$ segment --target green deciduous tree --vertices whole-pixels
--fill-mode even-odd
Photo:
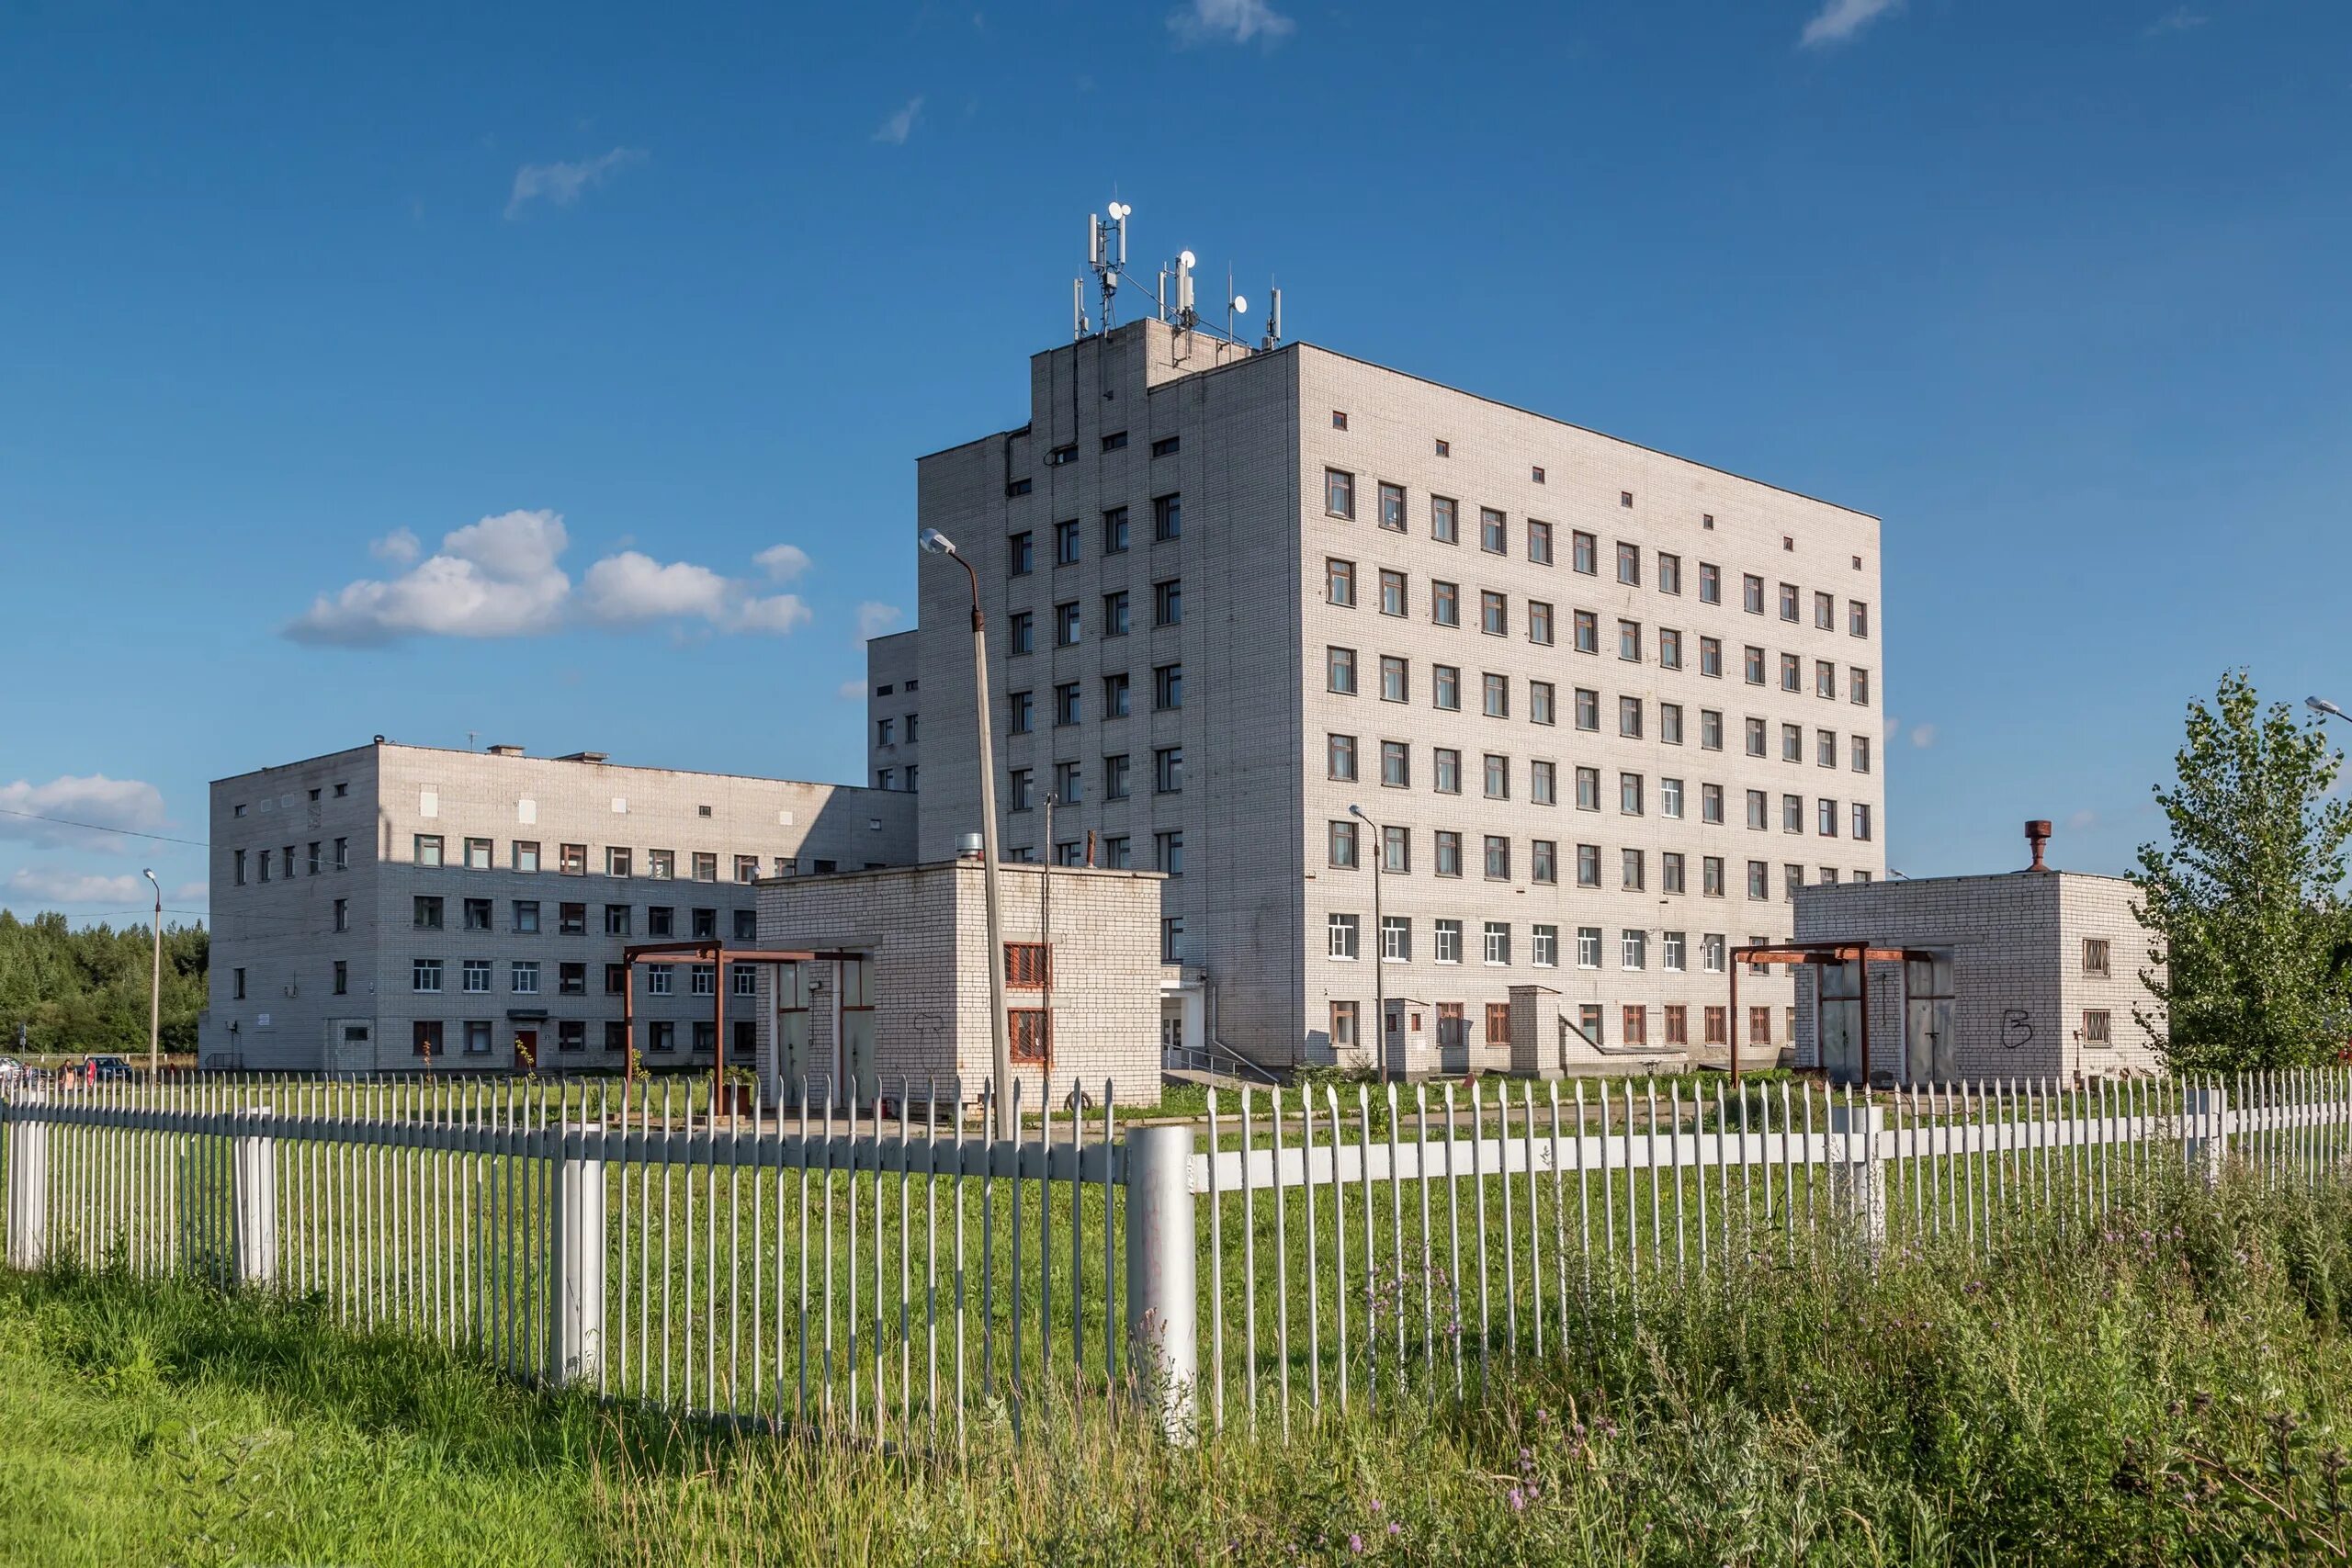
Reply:
[[[2343,892],[2352,803],[2329,797],[2343,760],[2315,724],[2301,724],[2284,703],[2265,709],[2244,670],[2222,676],[2211,705],[2191,702],[2173,786],[2153,792],[2170,827],[2168,845],[2143,844],[2132,880],[2140,896],[2135,910],[2167,972],[2143,976],[2157,1008],[2134,1013],[2177,1069],[2267,1068],[2330,1059],[2345,1038],[2352,975],[2341,959],[2352,929]]]
[[[25,921],[0,910],[0,1051],[15,1050],[18,1025],[23,1024],[31,1051],[143,1053],[147,1045],[153,935],[148,925],[69,927],[65,915],[50,910]],[[209,933],[200,926],[169,925],[164,934],[161,1037],[165,1051],[194,1052],[197,1015],[206,1004]]]

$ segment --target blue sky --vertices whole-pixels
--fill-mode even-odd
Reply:
[[[2352,694],[2343,598],[2352,581],[2352,6],[2255,1],[1757,0],[1536,6],[1256,0],[730,9],[192,7],[93,3],[17,6],[0,22],[0,805],[202,840],[207,779],[367,739],[604,749],[619,760],[846,780],[862,773],[861,637],[912,604],[912,457],[1021,419],[1028,354],[1062,339],[1086,212],[1124,197],[1141,259],[1190,247],[1254,297],[1281,280],[1288,333],[1878,513],[1884,521],[1890,859],[1915,875],[2014,866],[2024,817],[2055,818],[2059,864],[2120,871],[2155,825],[2147,788],[2167,771],[2184,702],[2243,662],[2267,695]],[[175,908],[202,909],[203,851],[0,816],[0,903],[98,916],[142,908],[136,872],[153,863]]]

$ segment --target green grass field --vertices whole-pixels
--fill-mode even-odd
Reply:
[[[2352,1412],[2352,1196],[2333,1190],[2314,1200],[2233,1179],[2217,1196],[2167,1182],[2104,1230],[2030,1228],[1986,1258],[1938,1242],[1905,1246],[1875,1270],[1830,1252],[1625,1309],[1598,1302],[1572,1340],[1466,1407],[1427,1393],[1297,1424],[1287,1446],[1231,1435],[1170,1452],[1128,1413],[1061,1409],[1041,1390],[1016,1442],[996,1411],[975,1423],[967,1461],[680,1429],[660,1419],[518,1388],[465,1360],[394,1339],[346,1334],[311,1307],[65,1272],[0,1281],[0,1562],[30,1563],[1376,1562],[2207,1562],[2343,1561],[2352,1550],[2352,1500],[2343,1489]]]

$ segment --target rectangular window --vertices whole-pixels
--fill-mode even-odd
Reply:
[[[2106,1047],[2112,1044],[2110,1017],[2109,1010],[2088,1010],[2083,1013],[2083,1043],[2086,1047]]]
[[[1410,843],[1410,829],[1401,826],[1386,826],[1382,829],[1383,871],[1388,874],[1409,874],[1411,868]]]
[[[1617,581],[1623,585],[1639,586],[1641,580],[1641,560],[1640,547],[1630,543],[1620,542],[1616,548],[1617,569]]]
[[[559,905],[559,935],[583,935],[586,930],[586,906],[582,903],[564,903]]]
[[[586,966],[584,963],[568,962],[559,964],[559,994],[566,996],[584,996],[586,992]]]
[[[1572,612],[1573,645],[1578,653],[1598,655],[1598,623],[1596,612],[1579,609]]]
[[[1459,626],[1459,587],[1455,583],[1433,581],[1431,584],[1431,607],[1433,623],[1440,626]]]
[[[1553,527],[1551,523],[1530,519],[1526,525],[1527,536],[1527,558],[1532,563],[1549,566],[1554,563]]]
[[[1406,513],[1407,507],[1406,494],[1403,486],[1382,481],[1377,487],[1378,522],[1381,528],[1403,533],[1407,527]]]
[[[1724,729],[1723,716],[1720,711],[1702,709],[1701,717],[1701,746],[1703,750],[1722,751],[1724,744]]]
[[[1724,793],[1722,785],[1710,783],[1702,784],[1702,822],[1712,825],[1722,825],[1724,820]]]
[[[1359,1046],[1360,1004],[1355,1001],[1333,1001],[1330,1005],[1330,1039],[1334,1052],[1353,1050]]]
[[[1161,918],[1161,961],[1166,964],[1185,962],[1190,952],[1185,940],[1184,919],[1180,916]]]
[[[1155,750],[1155,789],[1158,794],[1182,793],[1183,779],[1183,757],[1181,746]]]
[[[1743,608],[1747,613],[1761,615],[1764,612],[1764,582],[1760,577],[1753,574],[1743,574]]]
[[[1435,959],[1438,963],[1459,964],[1462,960],[1462,922],[1457,919],[1442,919],[1433,921]]]
[[[1506,516],[1503,512],[1490,508],[1481,508],[1480,522],[1481,549],[1487,553],[1506,554],[1508,547]]]
[[[1702,897],[1720,897],[1724,896],[1724,862],[1722,856],[1702,856]]]
[[[413,990],[419,993],[436,994],[442,990],[443,961],[437,958],[420,958],[413,960],[412,970]]]
[[[1335,694],[1356,694],[1355,655],[1353,649],[1327,647],[1327,689]]]
[[[1721,603],[1721,569],[1714,564],[1702,562],[1699,567],[1698,597],[1702,603],[1715,604]]]
[[[1083,804],[1082,767],[1078,761],[1057,761],[1054,766],[1054,790],[1057,805],[1067,807]]]
[[[1168,831],[1156,834],[1155,846],[1157,860],[1156,869],[1163,874],[1172,877],[1183,875],[1183,835],[1182,831]]]
[[[1103,554],[1110,555],[1125,553],[1129,548],[1129,519],[1127,508],[1123,506],[1106,510],[1102,514]]]
[[[340,872],[348,870],[350,863],[349,854],[349,841],[347,838],[338,838],[334,840],[334,870]],[[536,863],[531,869],[537,870]]]
[[[1457,795],[1461,792],[1460,761],[1460,750],[1450,748],[1433,748],[1433,789],[1438,794]]]
[[[1659,707],[1659,738],[1663,744],[1679,746],[1683,744],[1683,708],[1678,703],[1660,703]]]
[[[1081,625],[1080,605],[1075,602],[1058,604],[1055,607],[1055,644],[1057,648],[1076,646],[1080,639]]]
[[[1645,852],[1638,849],[1622,850],[1621,889],[1628,891],[1640,891],[1645,888]]]
[[[1453,498],[1433,495],[1430,499],[1430,530],[1432,538],[1441,543],[1458,544],[1458,504]]]
[[[1849,671],[1849,698],[1851,703],[1858,705],[1867,705],[1870,700],[1870,677],[1868,670],[1862,667],[1851,667]]]
[[[1852,836],[1856,840],[1868,841],[1872,838],[1872,808],[1868,803],[1854,803],[1851,813],[1852,820]]]
[[[1011,988],[1030,989],[1044,989],[1052,984],[1050,955],[1047,946],[1043,942],[1008,942],[1003,944],[1006,986]]]
[[[1009,1009],[1008,1012],[1010,1037],[1010,1055],[1015,1061],[1042,1062],[1049,1060],[1051,1050],[1051,1016],[1043,1009]]]
[[[1686,968],[1687,936],[1685,932],[1679,931],[1661,931],[1661,968],[1668,972],[1682,973]]]
[[[1507,965],[1510,963],[1510,927],[1506,922],[1486,921],[1483,926],[1483,962],[1489,964]],[[1503,1010],[1506,1037],[1508,1027],[1508,1007],[1504,1006]]]
[[[1016,577],[1030,574],[1034,569],[1034,543],[1032,533],[1024,531],[1011,536],[1008,540],[1008,576]]]
[[[1548,760],[1536,760],[1530,762],[1530,798],[1536,805],[1552,806],[1556,804],[1556,776],[1555,764]]]
[[[1030,612],[1020,610],[1008,617],[1007,641],[1010,655],[1023,656],[1034,652],[1034,617]]]
[[[1487,754],[1484,759],[1484,795],[1489,799],[1508,799],[1510,795],[1510,769],[1508,757],[1497,754]]]
[[[1646,968],[1647,935],[1646,931],[1627,929],[1621,931],[1621,968],[1631,971],[1642,970]]]
[[[1793,624],[1800,619],[1799,590],[1794,584],[1781,583],[1779,587],[1779,618],[1784,622]]]
[[[1025,811],[1033,807],[1033,771],[1024,767],[1009,771],[1006,809],[1012,811]]]
[[[1601,957],[1602,931],[1600,927],[1584,926],[1577,928],[1576,939],[1576,964],[1579,969],[1597,969],[1600,966]]]
[[[1356,739],[1353,736],[1331,734],[1327,736],[1327,776],[1335,781],[1354,781],[1357,777]]]
[[[1641,623],[1621,619],[1618,623],[1619,640],[1621,660],[1638,662],[1643,659]]]
[[[1080,524],[1076,519],[1057,523],[1055,529],[1056,566],[1077,565],[1080,559]]]
[[[1169,542],[1179,539],[1182,535],[1182,494],[1171,493],[1155,498],[1153,503],[1155,541]],[[1155,446],[1155,456],[1160,455]]]
[[[1661,592],[1677,595],[1681,593],[1680,560],[1679,556],[1661,552],[1657,557],[1657,585]]]
[[[1106,638],[1128,635],[1130,628],[1130,601],[1128,592],[1119,591],[1103,594],[1102,617],[1102,634]]]
[[[1332,819],[1327,823],[1327,862],[1332,868],[1355,870],[1359,864],[1357,825],[1352,819]]]
[[[1531,962],[1538,967],[1557,967],[1559,961],[1559,933],[1556,924],[1539,924],[1531,925]]]
[[[1557,860],[1556,842],[1549,840],[1532,840],[1531,843],[1531,881],[1537,885],[1555,886],[1557,882]]]
[[[1326,468],[1326,509],[1328,514],[1345,519],[1352,519],[1354,515],[1354,475],[1344,470]]]
[[[1659,628],[1657,634],[1658,663],[1662,669],[1678,670],[1682,669],[1682,647],[1680,631],[1669,628]]]
[[[1816,831],[1819,836],[1837,837],[1838,825],[1838,802],[1824,797],[1816,802]]]
[[[1183,705],[1183,670],[1181,662],[1154,667],[1154,703],[1156,711],[1170,711],[1181,709]],[[1072,685],[1074,704],[1076,687]]]
[[[626,878],[632,874],[632,852],[627,848],[608,847],[606,853],[606,875],[617,878]]]
[[[1815,624],[1817,629],[1834,629],[1835,622],[1836,603],[1834,595],[1817,591],[1814,595],[1815,606]]]
[[[2110,950],[2109,942],[2102,939],[2084,939],[2082,945],[2082,970],[2086,977],[2110,978]]]
[[[1684,816],[1683,800],[1683,780],[1662,777],[1659,782],[1660,815],[1666,818],[1679,819]]]
[[[469,960],[463,961],[461,967],[461,988],[464,993],[478,994],[488,993],[492,988],[493,966],[492,960]]]
[[[1434,874],[1442,877],[1458,877],[1462,875],[1462,855],[1461,834],[1457,831],[1441,829],[1435,833],[1436,853]]]
[[[514,961],[510,964],[510,989],[516,994],[537,995],[540,988],[540,966],[537,961]]]
[[[1803,743],[1804,734],[1801,725],[1786,724],[1781,727],[1781,757],[1784,761],[1802,764],[1804,750]]]
[[[1506,675],[1489,672],[1483,675],[1482,681],[1483,697],[1483,712],[1486,716],[1500,718],[1509,716],[1509,679]]]
[[[1554,685],[1549,682],[1531,681],[1528,685],[1530,719],[1532,723],[1543,726],[1555,725],[1555,693]]]
[[[1622,1007],[1623,1043],[1628,1046],[1645,1046],[1646,1043],[1646,1007],[1639,1004],[1626,1004]]]
[[[1154,458],[1176,454],[1180,449],[1181,436],[1171,435],[1155,440],[1151,446],[1151,455]]]
[[[1575,690],[1575,727],[1579,730],[1599,732],[1600,696],[1596,691],[1579,688]]]
[[[487,898],[465,898],[462,907],[463,929],[469,931],[486,931],[492,929],[492,901]]]
[[[1409,918],[1401,916],[1384,916],[1381,924],[1381,956],[1385,962],[1408,963],[1412,957],[1411,923]]]
[[[349,911],[348,899],[337,898],[332,904],[332,930],[336,932],[346,932],[349,929]]]
[[[1575,771],[1576,806],[1580,809],[1593,811],[1600,810],[1600,770],[1590,766],[1577,766]]]
[[[1382,614],[1394,616],[1405,616],[1408,612],[1407,578],[1405,572],[1385,570],[1380,572],[1380,610]]]
[[[1869,773],[1871,770],[1871,739],[1866,735],[1855,735],[1850,738],[1849,750],[1851,770],[1859,773]]]
[[[1620,773],[1620,807],[1622,815],[1639,816],[1644,814],[1644,776],[1634,773]]]
[[[1359,957],[1359,916],[1335,913],[1327,918],[1327,955],[1333,960],[1353,961]]]
[[[1702,939],[1702,968],[1704,973],[1720,974],[1725,971],[1727,947],[1726,939],[1723,933],[1705,933]]]
[[[1644,731],[1642,699],[1634,696],[1620,696],[1620,737],[1639,739]]]
[[[1581,887],[1598,889],[1601,885],[1600,861],[1601,852],[1600,846],[1591,844],[1577,844],[1577,885]]]
[[[413,857],[414,864],[421,867],[437,867],[443,864],[443,837],[436,834],[416,834],[413,840]],[[266,851],[263,857],[266,867],[267,858]]]
[[[1816,697],[1833,701],[1836,694],[1836,666],[1828,661],[1816,660],[1815,667]]]
[[[1458,711],[1461,705],[1459,667],[1441,664],[1432,666],[1433,688],[1433,705],[1441,710]]]
[[[647,876],[653,880],[673,880],[675,875],[675,851],[662,849],[652,849],[648,852]]]
[[[1708,678],[1721,678],[1723,670],[1722,656],[1722,644],[1719,638],[1702,636],[1700,640],[1700,673]]]
[[[1385,655],[1380,658],[1380,697],[1385,701],[1402,703],[1408,700],[1408,671],[1407,660],[1399,656]]]
[[[444,899],[439,897],[418,896],[413,898],[413,925],[414,929],[436,931],[444,929]]]
[[[1326,558],[1326,583],[1327,602],[1340,607],[1353,607],[1356,604],[1354,565],[1351,561],[1334,558]]]
[[[1130,678],[1125,672],[1104,676],[1103,686],[1104,694],[1103,709],[1105,717],[1113,718],[1128,716],[1131,711],[1130,699]]]
[[[1597,539],[1594,535],[1581,531],[1572,531],[1572,570],[1587,575],[1597,575]]]
[[[1542,646],[1550,646],[1554,643],[1553,609],[1551,604],[1538,601],[1529,601],[1527,620],[1528,636],[1531,642]]]
[[[1688,1046],[1687,1005],[1668,1004],[1663,1008],[1665,1026],[1665,1043],[1669,1046]]]
[[[445,1039],[445,1024],[439,1021],[415,1021],[413,1026],[413,1054],[428,1058],[442,1055]]]

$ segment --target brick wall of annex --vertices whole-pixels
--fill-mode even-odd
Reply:
[[[971,1101],[991,1074],[984,880],[977,863],[958,862],[854,874],[771,882],[759,889],[762,946],[802,950],[842,949],[871,955],[876,1037],[874,1071],[891,1098],[907,1083],[919,1099],[936,1077],[942,1096]],[[1120,1103],[1157,1103],[1159,1095],[1160,878],[1152,874],[1054,869],[1050,883],[1053,1046],[1051,1067],[1015,1066],[1025,1105],[1066,1098],[1074,1082],[1098,1102],[1107,1079]],[[1042,866],[1001,867],[1003,936],[1008,942],[1046,941],[1046,877]],[[812,1010],[808,1078],[821,1099],[834,1061],[832,1011],[821,1000]],[[763,1007],[761,1077],[776,1094],[773,1015]],[[1046,998],[1038,989],[1012,988],[1006,995],[1011,1009],[1043,1009]]]

